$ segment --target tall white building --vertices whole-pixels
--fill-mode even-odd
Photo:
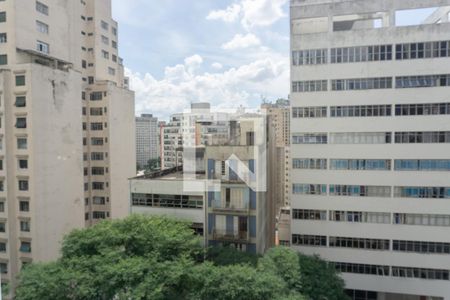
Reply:
[[[291,102],[292,210],[291,241],[293,248],[307,254],[318,254],[323,258],[334,263],[341,272],[352,299],[450,299],[450,98],[450,34],[449,13],[450,1],[430,0],[380,0],[376,1],[348,0],[291,0],[291,73],[292,85]],[[401,26],[399,18],[411,10],[439,6],[421,25]]]
[[[111,18],[110,1],[41,0],[37,1],[0,1],[0,264],[1,282],[15,284],[15,279],[22,266],[27,263],[53,260],[58,257],[62,237],[73,229],[85,226],[85,211],[89,222],[92,217],[91,210],[108,213],[112,216],[120,216],[128,212],[127,177],[134,175],[134,165],[128,170],[129,161],[134,160],[134,137],[128,138],[134,129],[134,107],[133,94],[126,89],[123,76],[123,68],[117,55],[117,25]],[[93,197],[105,197],[105,203],[98,202],[96,207],[91,205]],[[105,188],[105,194],[91,190],[101,185]]]
[[[159,148],[159,135],[160,129],[158,123],[158,119],[151,114],[142,114],[141,117],[136,117],[136,161],[140,168],[144,168],[148,163],[148,161],[152,159],[156,159],[160,157]]]

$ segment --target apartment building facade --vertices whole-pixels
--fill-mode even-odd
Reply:
[[[118,25],[111,15],[111,0],[90,1],[81,1],[81,13],[80,18],[82,26],[80,33],[82,42],[81,49],[81,70],[84,90],[82,94],[83,112],[83,124],[85,212],[86,225],[91,225],[103,219],[124,217],[129,213],[128,204],[128,178],[136,174],[136,166],[132,162],[136,161],[135,136],[129,133],[135,132],[134,100],[134,93],[128,89],[129,82],[124,76],[124,69],[122,60],[118,54]]]
[[[73,229],[84,227],[85,201],[83,163],[84,156],[91,156],[90,152],[85,154],[87,145],[87,133],[83,129],[86,118],[85,113],[89,111],[85,103],[90,96],[90,91],[98,91],[115,103],[107,108],[112,114],[103,123],[108,123],[109,129],[119,134],[129,130],[121,122],[124,113],[131,111],[130,120],[134,120],[133,95],[115,84],[123,81],[119,65],[115,78],[105,77],[95,85],[88,84],[87,73],[88,40],[94,40],[94,24],[100,24],[100,10],[109,9],[105,14],[110,16],[110,7],[106,1],[95,1],[95,5],[106,4],[94,10],[94,1],[0,1],[0,241],[0,270],[2,283],[10,283],[14,289],[17,274],[26,263],[54,260],[58,257],[62,237]],[[120,174],[111,175],[110,185],[125,191],[123,207],[127,210],[127,180],[121,178],[125,169],[119,169]],[[93,49],[89,62],[100,75],[102,67],[96,65]],[[108,138],[111,143],[119,143],[118,138],[112,135]],[[120,159],[129,154],[123,146]],[[111,152],[110,162],[118,159]],[[91,26],[87,29],[88,16]],[[116,166],[109,171],[114,172]]]
[[[448,95],[450,80],[450,25],[448,21],[450,1],[425,1],[395,0],[365,1],[291,0],[291,112],[291,157],[292,247],[306,254],[316,254],[333,263],[342,274],[351,299],[450,299],[450,174],[450,106]],[[420,9],[437,7],[424,22],[403,27],[397,18],[413,9]]]
[[[160,128],[158,123],[158,119],[151,114],[143,114],[139,117],[136,117],[136,159],[137,165],[141,169],[147,166],[149,160],[153,159],[157,159],[160,157],[159,150],[159,140],[160,136],[159,134]]]

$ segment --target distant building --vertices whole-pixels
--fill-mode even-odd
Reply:
[[[183,147],[191,147],[201,145],[207,145],[215,143],[225,143],[229,138],[229,115],[226,113],[216,113],[211,111],[209,103],[191,103],[191,111],[170,116],[170,120],[163,128],[163,134],[161,139],[162,149],[161,163],[162,169],[172,168],[183,164]]]
[[[203,236],[205,220],[205,192],[188,192],[184,190],[184,185],[190,182],[185,180],[181,167],[179,167],[152,173],[152,174],[140,176],[130,179],[131,205],[131,213],[137,213],[147,215],[163,215],[178,218],[192,222],[192,227],[199,235]],[[204,175],[198,175],[195,179],[204,179]]]
[[[184,173],[179,172],[179,168],[166,169],[155,173],[130,179],[131,207],[132,212],[154,215],[166,215],[190,220],[197,232],[203,232],[206,245],[231,245],[238,249],[252,253],[261,253],[275,244],[275,233],[274,222],[276,214],[272,208],[272,199],[268,198],[268,187],[261,191],[257,190],[255,186],[258,174],[266,173],[265,163],[261,166],[256,166],[255,147],[261,154],[267,145],[265,137],[255,135],[254,119],[264,122],[264,117],[258,116],[243,116],[235,120],[229,120],[227,127],[231,133],[226,141],[219,139],[208,145],[193,145],[194,147],[184,147]],[[201,193],[190,190],[195,184],[200,188]],[[214,122],[210,122],[206,128],[214,128]],[[247,173],[241,174],[239,170]],[[166,199],[162,203],[160,199]],[[225,126],[221,123],[219,127]]]
[[[149,160],[159,158],[159,134],[158,119],[151,114],[143,114],[139,117],[136,117],[136,160],[138,165],[142,169],[147,165]]]

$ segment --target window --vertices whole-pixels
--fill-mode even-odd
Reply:
[[[102,182],[93,182],[92,185],[92,189],[95,190],[104,190],[104,183]]]
[[[112,32],[114,36],[117,36],[117,28],[113,27],[111,28],[112,30]]]
[[[19,210],[22,212],[29,212],[30,208],[29,206],[29,202],[27,201],[20,201],[19,204]]]
[[[20,230],[23,232],[30,232],[30,222],[28,221],[20,221]]]
[[[393,251],[407,252],[411,252],[427,254],[450,254],[450,243],[433,242],[425,241],[417,241],[397,240],[393,240]]]
[[[101,53],[102,53],[102,57],[106,59],[109,59],[109,52],[108,52],[104,50],[102,50]]]
[[[302,159],[293,159],[293,169],[312,169],[323,170],[327,169],[327,159],[321,159],[306,158]]]
[[[107,30],[108,30],[109,26],[109,24],[107,22],[103,21],[101,21],[101,28]]]
[[[0,242],[0,252],[4,253],[5,251],[6,253],[6,242]]]
[[[326,80],[312,80],[310,81],[304,81],[292,82],[292,92],[314,92],[327,91],[328,89],[327,84],[328,86],[328,81]]]
[[[340,106],[330,107],[331,117],[378,117],[391,116],[391,105],[368,105],[366,106]]]
[[[402,76],[396,77],[396,88],[414,88],[437,87],[444,87],[450,85],[450,74],[445,74],[443,75],[433,75],[411,76]]]
[[[16,96],[15,106],[18,107],[26,107],[26,97],[24,96]]]
[[[28,169],[28,160],[26,159],[19,159],[19,169]]]
[[[91,160],[95,161],[99,161],[104,159],[104,154],[101,152],[92,152],[91,155]]]
[[[297,209],[293,209],[292,214],[293,219],[306,220],[319,220],[326,221],[327,219],[327,214],[326,210],[313,210]]]
[[[109,45],[109,38],[105,36],[101,35],[101,39],[103,44]]]
[[[429,58],[450,57],[450,41],[437,41],[433,42],[424,42],[414,43],[396,44],[396,60],[422,59]]]
[[[391,217],[390,213],[384,212],[372,212],[350,211],[330,211],[330,221],[341,222],[364,223],[390,224]]]
[[[6,22],[6,12],[0,12],[0,22]]]
[[[6,223],[4,222],[0,222],[0,232],[4,233],[5,231],[6,233]]]
[[[27,128],[27,122],[26,118],[21,117],[17,117],[19,118],[16,118],[16,128],[24,129]]]
[[[346,79],[342,79],[332,80],[332,91],[357,90],[383,89],[388,89],[392,88],[392,77],[382,77],[378,78],[366,78]]]
[[[450,131],[436,131],[432,132],[431,131],[427,132],[395,132],[395,143],[403,143],[407,144],[412,143],[412,144],[433,143],[450,143]]]
[[[450,115],[450,103],[426,103],[424,104],[401,104],[395,106],[395,116],[411,116],[434,115]]]
[[[101,92],[92,92],[90,95],[90,99],[91,101],[95,101],[102,100],[103,96],[103,93]]]
[[[347,196],[368,197],[391,197],[391,186],[369,186],[347,185],[335,185],[331,184],[329,188],[330,190],[330,195],[337,196]]]
[[[5,201],[3,200],[1,201],[0,202],[0,212],[5,212]]]
[[[325,133],[305,133],[301,134],[293,134],[293,144],[327,144],[327,134]]]
[[[330,169],[333,170],[391,170],[391,160],[381,160],[359,159],[330,159]]]
[[[400,225],[409,225],[432,226],[441,226],[450,227],[450,215],[430,214],[416,214],[398,213],[394,213],[394,217],[393,224]]]
[[[47,34],[49,33],[49,26],[46,24],[42,22],[38,21],[36,21],[36,25],[37,31],[42,33]]]
[[[104,142],[103,138],[91,138],[91,145],[98,146],[100,146],[104,144]]]
[[[25,80],[25,76],[23,75],[16,75],[15,78],[16,86],[25,86],[26,82]]]
[[[17,149],[23,150],[27,149],[27,138],[17,138]]]
[[[394,169],[397,171],[450,171],[450,160],[436,160],[432,159],[430,160],[395,160]]]
[[[20,250],[20,252],[29,253],[31,252],[31,242],[21,241]]]
[[[92,175],[104,175],[105,173],[105,171],[103,167],[92,167],[91,171]]]
[[[381,265],[375,265],[359,264],[339,262],[334,262],[337,271],[344,273],[349,273],[364,274],[382,276],[389,276],[390,272],[390,268],[389,266]]]
[[[357,47],[337,48],[331,48],[331,63],[351,63],[356,62],[379,61],[383,61],[392,60],[392,45],[378,45],[374,46],[361,46]]]
[[[91,130],[95,131],[99,131],[103,130],[103,123],[91,123]]]
[[[18,183],[18,187],[19,191],[28,191],[29,187],[29,183],[28,180],[19,180]]]
[[[107,213],[106,212],[98,211],[94,211],[93,214],[93,219],[106,219],[107,215]]]
[[[392,132],[348,132],[346,133],[330,133],[330,144],[390,144],[392,141]]]
[[[6,54],[2,54],[1,56],[0,54],[0,65],[7,65],[8,63],[7,55]]]
[[[394,188],[394,197],[407,198],[446,198],[450,198],[450,187],[422,187],[402,186],[398,186]]]
[[[117,49],[117,42],[116,41],[112,41],[112,43],[111,44],[114,49]]]
[[[293,51],[292,54],[292,63],[294,66],[305,65],[326,64],[327,62],[328,49],[315,49],[313,50],[309,50]]]
[[[0,33],[0,43],[7,43],[7,33]]]
[[[292,245],[309,246],[321,246],[326,247],[327,245],[327,237],[325,236],[310,235],[306,235],[292,234]]]
[[[48,15],[49,14],[49,10],[48,6],[38,1],[36,1],[36,11],[37,11],[45,15]]]
[[[4,191],[4,181],[0,181],[0,191]]]
[[[114,76],[116,73],[115,69],[110,67],[108,67],[108,74]]]
[[[449,270],[433,269],[414,268],[408,267],[392,266],[392,276],[394,277],[411,278],[415,278],[433,280],[449,280],[450,278],[449,274],[450,274]]]
[[[3,274],[8,274],[8,268],[7,263],[3,263],[5,262],[1,263],[0,264],[0,273]],[[2,288],[3,290],[3,287]]]
[[[327,186],[323,184],[293,184],[292,187],[292,192],[293,194],[314,195],[326,195],[327,193]]]
[[[93,197],[93,204],[96,205],[104,205],[106,204],[105,197]]]
[[[376,239],[359,238],[339,237],[335,237],[329,236],[329,247],[345,248],[349,248],[369,250],[385,250],[390,251],[390,240]]]
[[[293,107],[292,110],[292,117],[295,118],[322,118],[327,117],[327,107],[323,106],[319,107]]]
[[[37,41],[37,51],[47,54],[49,53],[49,44],[46,43],[41,41]]]
[[[144,194],[132,193],[132,205],[137,206],[150,206],[157,207],[178,208],[203,209],[203,202],[202,197],[179,195],[155,194]]]

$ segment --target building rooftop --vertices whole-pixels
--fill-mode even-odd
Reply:
[[[184,179],[199,180],[207,178],[205,177],[207,176],[203,173],[197,174],[186,174],[183,172],[183,168],[184,167],[181,166],[168,169],[153,172],[138,176],[132,178],[130,179],[141,180],[186,180]]]

